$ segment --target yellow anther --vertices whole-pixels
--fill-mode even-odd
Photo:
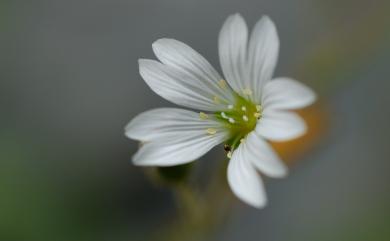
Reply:
[[[240,141],[241,144],[245,143],[245,139],[243,137]]]
[[[256,118],[260,118],[261,116],[261,114],[257,112],[255,113],[254,114],[255,119]]]
[[[247,110],[246,106],[242,106],[241,109],[242,111],[246,111]]]
[[[219,104],[220,102],[220,98],[219,100],[218,96],[214,96],[213,99],[214,103]]]
[[[222,79],[220,80],[219,80],[218,84],[222,89],[226,89],[227,85],[226,81]]]
[[[242,116],[243,120],[247,122],[249,120],[247,116],[245,115]]]
[[[200,112],[199,115],[200,119],[205,120],[206,118],[207,120],[209,116],[205,113],[204,112]]]
[[[207,129],[206,130],[207,134],[212,135],[216,134],[217,130],[213,128],[209,128]]]
[[[244,88],[246,89],[243,89],[243,94],[248,96],[252,95],[252,91],[248,88]]]
[[[227,157],[230,159],[232,156],[232,152],[230,150],[227,154]]]
[[[256,105],[256,109],[259,113],[262,109],[262,106],[260,105]]]

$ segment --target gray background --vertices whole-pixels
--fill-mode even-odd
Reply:
[[[276,23],[281,41],[281,50],[276,75],[292,76],[311,86],[320,94],[321,100],[329,110],[329,130],[320,143],[293,168],[288,178],[266,182],[270,205],[262,211],[240,204],[230,220],[211,240],[300,240],[390,240],[389,180],[390,97],[389,93],[389,5],[388,1],[341,0],[298,1],[189,1],[72,0],[68,1],[51,0],[17,1],[0,2],[0,207],[0,240],[148,240],[149,234],[172,216],[174,205],[170,191],[152,186],[141,169],[130,165],[131,155],[137,150],[137,143],[127,140],[123,134],[123,127],[135,115],[147,109],[172,105],[152,92],[138,75],[137,58],[153,58],[151,43],[160,37],[171,37],[185,42],[201,53],[218,69],[217,38],[220,27],[229,14],[240,12],[251,26],[265,13]],[[223,155],[219,150],[201,159],[203,163],[211,162]]]

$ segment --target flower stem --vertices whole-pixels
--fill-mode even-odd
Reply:
[[[212,235],[217,228],[225,221],[231,210],[232,200],[230,192],[228,190],[226,179],[226,162],[221,162],[222,166],[218,166],[214,175],[206,189],[201,191],[195,185],[191,184],[188,180],[184,182],[175,183],[169,186],[173,190],[177,204],[178,212],[174,221],[167,226],[165,230],[157,236],[159,238],[153,240],[170,241],[182,241],[203,240]]]

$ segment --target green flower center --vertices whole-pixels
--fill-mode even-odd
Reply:
[[[213,114],[216,120],[220,121],[223,125],[229,132],[229,139],[225,143],[224,149],[227,153],[228,158],[231,158],[232,153],[241,143],[245,141],[246,136],[255,129],[257,122],[261,117],[262,113],[262,106],[254,103],[246,98],[242,97],[245,96],[249,97],[252,95],[252,91],[248,88],[242,89],[242,95],[235,93],[235,104],[230,104],[223,101],[227,105],[225,110],[217,112]],[[218,83],[219,87],[224,90],[228,90],[228,85],[225,80],[221,79]],[[217,133],[217,129],[213,128],[207,128],[205,132],[209,135],[214,135]],[[209,118],[208,114],[200,111],[199,116],[200,119],[204,120]],[[214,96],[213,101],[218,104],[221,104],[221,100],[218,96]]]
[[[260,105],[257,105],[243,97],[236,95],[236,101],[234,105],[228,105],[227,110],[215,113],[216,119],[223,123],[225,127],[229,130],[230,136],[228,140],[225,145],[225,149],[228,153],[228,155],[235,149],[237,148],[240,143],[244,141],[247,134],[254,130],[256,126],[257,121],[261,118],[261,113],[262,109]]]

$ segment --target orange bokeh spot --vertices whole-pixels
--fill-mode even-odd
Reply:
[[[321,139],[324,135],[327,129],[328,125],[328,113],[324,105],[319,102],[307,108],[296,111],[305,121],[308,127],[306,134],[299,138],[290,141],[284,142],[270,142],[282,159],[284,161],[289,165],[291,165],[294,163],[315,146]]]

